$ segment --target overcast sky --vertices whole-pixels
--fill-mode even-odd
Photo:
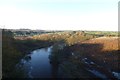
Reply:
[[[54,30],[92,30],[117,31],[118,29],[118,1],[120,0],[0,0],[0,28],[9,28],[15,29],[24,28],[35,29]]]

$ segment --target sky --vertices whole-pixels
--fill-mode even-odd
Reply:
[[[28,29],[35,29],[52,30],[89,30],[108,31],[118,31],[118,1],[120,0],[0,0],[0,28],[17,29],[23,28]]]

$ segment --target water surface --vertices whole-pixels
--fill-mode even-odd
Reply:
[[[31,52],[31,53],[27,55],[22,59],[21,60],[19,64],[17,66],[18,69],[23,69],[24,71],[24,72],[28,78],[50,78],[57,77],[57,75],[56,75],[58,72],[58,66],[57,66],[50,64],[49,56],[51,53],[51,48],[53,47],[47,47],[49,48],[44,48],[35,50]]]

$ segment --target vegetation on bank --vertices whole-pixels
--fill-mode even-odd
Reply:
[[[22,58],[28,53],[33,50],[36,49],[49,46],[52,45],[52,42],[47,41],[35,40],[30,39],[28,40],[17,40],[13,38],[14,36],[12,32],[10,31],[2,30],[2,77],[4,78],[17,77],[19,76],[24,77],[24,74],[21,72],[15,72],[15,66],[20,60]]]
[[[107,32],[103,31],[104,32],[100,31],[67,31],[69,32],[65,31],[67,32],[63,32],[49,33],[45,34],[37,35],[32,36],[31,38],[36,40],[51,41],[55,42],[56,41],[61,41],[61,40],[65,42],[66,44],[70,46],[78,43],[83,41],[95,38],[102,37],[118,37],[118,32],[109,32],[105,31]]]
[[[15,70],[14,69],[15,66],[24,55],[35,49],[45,47],[52,45],[54,45],[52,49],[53,50],[51,55],[49,57],[51,61],[51,63],[60,64],[62,69],[71,76],[77,78],[75,77],[79,78],[83,76],[86,77],[90,77],[94,75],[89,76],[86,74],[89,74],[89,72],[83,68],[86,66],[82,61],[83,58],[87,57],[100,65],[105,65],[105,67],[109,67],[110,69],[115,70],[116,67],[115,66],[111,66],[112,64],[117,65],[117,60],[118,52],[117,54],[118,48],[118,46],[115,46],[118,44],[117,39],[113,40],[111,40],[112,38],[118,36],[116,32],[111,33],[105,32],[104,33],[98,32],[79,31],[53,32],[34,35],[32,35],[32,36],[28,34],[27,36],[17,36],[17,34],[13,35],[14,31],[13,33],[10,31],[5,31],[3,30],[2,42],[3,56],[2,54],[3,60],[3,77],[15,77],[10,73]],[[103,39],[97,40],[94,38],[98,38],[99,37],[106,37],[111,39],[107,40],[109,39]],[[72,68],[72,65],[76,65],[74,66]],[[106,61],[105,62],[105,63],[102,62]],[[80,70],[83,69],[85,70]],[[112,60],[113,59],[115,60]]]
[[[95,70],[100,72],[106,75],[110,80],[110,78],[112,79],[116,77],[112,74],[113,71],[118,72],[120,68],[119,67],[119,61],[120,59],[118,58],[120,50],[118,46],[119,41],[117,40],[120,38],[116,37],[99,37],[101,38],[97,38],[88,40],[81,42],[78,43],[71,46],[64,46],[63,50],[62,48],[61,50],[59,46],[53,46],[52,53],[50,56],[50,59],[53,64],[59,64],[59,67],[63,69],[65,75],[68,74],[67,77],[74,78],[88,78],[93,77],[95,78],[98,77],[92,74],[90,76],[89,67],[90,69],[93,68]]]
[[[57,42],[62,41],[66,42],[64,43],[70,46],[71,45],[75,44],[75,43],[90,39],[94,38],[95,37],[97,36],[90,35],[86,35],[86,32],[85,34],[82,30],[82,32],[72,31],[70,32],[60,32],[56,33],[58,32],[54,33],[45,34],[37,35],[36,35],[31,38],[38,40],[42,40],[47,41],[45,40],[50,41],[56,42],[57,40]]]
[[[118,71],[120,69],[118,64],[119,64],[120,59],[117,57],[120,55],[119,52],[120,54],[120,49],[118,44],[120,43],[120,39],[119,41],[120,38],[116,37],[100,37],[102,38],[98,38],[86,41],[83,42],[78,44],[79,45],[81,45],[81,47],[78,46],[78,47],[81,52],[81,49],[84,49],[83,54],[84,52],[84,56],[86,56],[90,58],[92,60],[93,60],[99,64],[101,64],[105,66],[111,70]],[[77,45],[76,48],[77,50]],[[89,45],[89,49],[88,47]],[[85,46],[82,46],[83,45]],[[86,50],[88,51],[85,51]]]
[[[20,59],[21,59],[23,55],[22,56],[21,52],[18,51],[15,46],[14,42],[15,40],[14,41],[13,36],[11,32],[9,31],[7,31],[7,32],[3,30],[2,33],[2,73],[3,79],[5,77],[9,77],[13,75],[12,73],[14,70],[16,63],[18,63]]]
[[[28,40],[15,40],[14,44],[15,43],[16,44],[16,48],[21,52],[25,54],[30,52],[31,51],[35,49],[47,47],[52,45],[54,43],[49,41],[36,40],[32,39],[34,40],[30,39]]]

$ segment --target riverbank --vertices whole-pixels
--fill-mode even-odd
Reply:
[[[101,38],[96,38],[88,40],[81,42],[69,47],[70,50],[72,50],[72,53],[74,57],[72,57],[74,61],[75,60],[77,59],[78,63],[79,61],[79,60],[83,62],[87,67],[87,68],[91,68],[91,67],[94,69],[89,71],[96,73],[94,72],[97,71],[104,74],[109,78],[118,78],[119,80],[119,77],[116,77],[114,73],[113,75],[113,72],[116,72],[118,76],[120,74],[119,69],[120,71],[119,64],[120,59],[118,58],[120,51],[118,43],[119,43],[119,38],[117,37],[99,37]]]
[[[60,65],[61,69],[64,71],[64,75],[66,75],[71,78],[83,78],[87,77],[89,78],[93,77],[98,78],[104,78],[106,77],[111,78],[115,78],[115,75],[119,69],[118,64],[118,52],[120,51],[118,47],[118,38],[112,37],[102,37],[96,38],[96,36],[92,35],[87,35],[86,33],[82,32],[77,32],[73,31],[75,32],[65,33],[55,33],[45,34],[33,36],[30,38],[26,38],[22,37],[16,38],[14,39],[11,32],[5,32],[3,35],[3,47],[2,45],[3,53],[3,77],[9,78],[10,77],[15,77],[10,73],[14,70],[14,66],[26,55],[32,51],[36,49],[38,49],[46,47],[53,45],[52,51],[50,56],[49,57],[51,64],[55,64]]]
[[[91,77],[97,78],[96,77],[101,79],[101,78],[105,79],[103,78],[113,79],[117,80],[117,77],[119,80],[119,69],[120,69],[118,65],[119,65],[119,60],[118,55],[119,57],[119,50],[120,52],[118,45],[119,42],[118,37],[99,37],[101,38],[96,38],[92,39],[77,43],[71,46],[59,45],[64,47],[60,48],[60,47],[58,48],[57,46],[53,47],[53,53],[51,54],[52,58],[51,59],[54,65],[54,63],[58,63],[65,72],[64,71],[65,76],[66,74],[70,77],[75,78],[86,77],[90,78]],[[90,73],[92,74],[90,77]],[[85,74],[84,75],[84,76],[81,75]],[[83,72],[82,74],[80,73]],[[85,71],[82,71],[83,70]]]
[[[10,78],[15,76],[12,76],[16,73],[12,74],[14,71],[15,66],[20,60],[22,58],[27,54],[31,52],[32,50],[45,47],[51,46],[53,43],[48,41],[32,40],[34,39],[26,40],[15,40],[13,37],[13,33],[9,31],[4,31],[3,29],[2,36],[2,78]]]

